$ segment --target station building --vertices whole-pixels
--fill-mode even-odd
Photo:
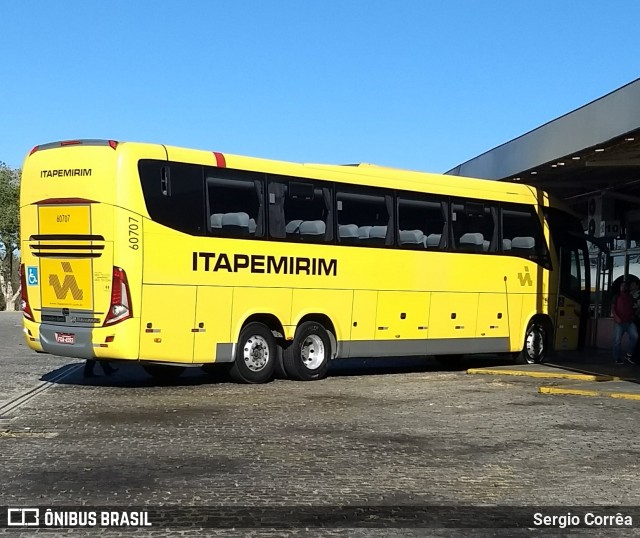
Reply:
[[[613,322],[610,315],[610,301],[622,278],[640,278],[640,78],[600,98],[461,164],[445,173],[456,175],[503,181],[526,183],[544,190],[563,201],[583,218],[584,231],[594,240],[590,249],[591,287],[590,325],[588,331],[587,345],[593,347],[610,347]]]

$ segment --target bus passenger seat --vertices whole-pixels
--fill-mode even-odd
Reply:
[[[512,242],[511,239],[505,239],[507,238],[503,239],[503,251],[507,251],[511,250],[512,246]]]
[[[421,247],[426,247],[426,240],[424,234],[421,230],[416,229],[414,230],[400,230],[399,235],[400,245],[411,245]]]
[[[358,233],[359,239],[365,242],[367,242],[370,236],[370,233],[372,226],[360,226],[358,229]]]
[[[303,238],[319,240],[323,239],[325,234],[326,228],[325,222],[321,220],[316,220],[312,221],[304,221],[301,223],[299,228],[300,234]]]
[[[286,225],[285,231],[288,238],[296,237],[300,234],[299,229],[303,219],[297,219],[289,222]]]
[[[257,227],[255,219],[251,218],[249,220],[248,227],[249,233],[253,235],[255,232]]]
[[[225,233],[230,231],[230,235],[241,235],[245,236],[249,235],[249,215],[245,212],[237,212],[233,213],[227,213],[222,216],[222,228]]]
[[[490,245],[490,241],[486,240],[484,240],[482,246],[482,250],[486,252],[489,250]]]
[[[515,253],[526,254],[533,254],[535,250],[535,238],[528,236],[524,236],[522,237],[514,237],[512,240],[512,247],[511,251]]]
[[[213,213],[210,218],[211,228],[221,228],[222,226],[222,220],[223,214],[221,213]]]
[[[370,240],[372,244],[385,244],[385,240],[387,232],[387,226],[373,226],[370,231]]]
[[[357,244],[359,239],[358,226],[354,224],[346,224],[344,225],[339,225],[339,239],[340,243],[347,244]]]
[[[427,247],[430,248],[438,248],[440,243],[441,238],[441,234],[437,234],[433,233],[427,236]]]
[[[475,252],[481,252],[483,244],[484,238],[482,233],[476,232],[478,233],[466,233],[461,236],[459,240],[459,246],[464,250]]]

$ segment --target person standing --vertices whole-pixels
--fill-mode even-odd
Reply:
[[[622,338],[626,332],[628,336],[628,347],[624,359],[631,364],[636,364],[633,360],[633,355],[638,339],[638,331],[634,323],[633,299],[629,291],[629,287],[627,282],[623,281],[620,286],[619,292],[615,295],[612,302],[611,311],[614,322],[613,347],[613,354],[616,364],[623,364],[621,354]]]
[[[633,321],[639,336],[639,342],[640,340],[640,281],[634,279],[629,282],[629,291],[632,298],[633,317]],[[636,345],[632,358],[633,362],[637,364],[640,357],[640,345]]]
[[[106,361],[97,361],[94,359],[87,359],[84,366],[83,373],[84,377],[94,377],[95,375],[94,371],[96,363],[98,362],[102,368],[105,375],[109,376],[116,372],[118,369],[113,367]]]

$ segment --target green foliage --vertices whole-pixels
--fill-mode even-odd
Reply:
[[[6,164],[0,162],[0,309],[14,310],[19,293],[18,260],[14,253],[19,246],[19,191],[20,171],[9,168]]]
[[[20,171],[9,168],[5,163],[0,162],[0,241],[9,253],[18,246],[19,224],[19,191]]]

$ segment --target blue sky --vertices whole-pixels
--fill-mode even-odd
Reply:
[[[440,0],[182,0],[93,0],[0,0],[0,122],[0,161],[19,168],[26,153],[36,144],[72,138],[104,138],[160,143],[300,162],[348,163],[365,162],[439,173],[589,102],[639,77],[638,46],[640,3],[635,0]]]

